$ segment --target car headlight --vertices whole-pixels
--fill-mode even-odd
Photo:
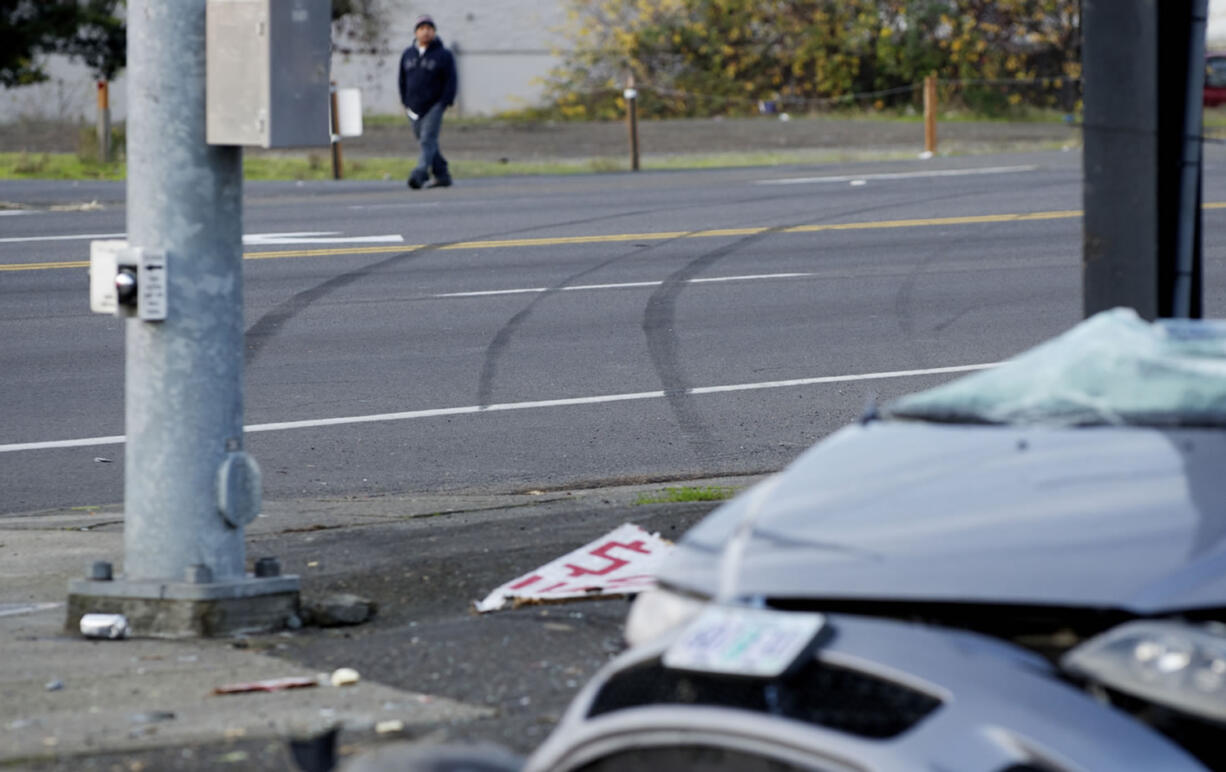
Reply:
[[[1226,723],[1226,625],[1197,625],[1168,621],[1137,621],[1123,624],[1093,638],[1068,652],[1061,661],[1061,666],[1068,672],[1114,690],[1203,719]]]
[[[635,646],[655,639],[695,618],[708,601],[660,588],[638,593],[631,607],[626,622],[624,635],[628,645]]]

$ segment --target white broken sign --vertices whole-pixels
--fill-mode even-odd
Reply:
[[[476,605],[477,611],[482,613],[501,609],[510,601],[548,601],[592,597],[604,597],[638,593],[655,587],[658,570],[673,548],[671,543],[632,524],[627,523],[595,541],[499,587]]]

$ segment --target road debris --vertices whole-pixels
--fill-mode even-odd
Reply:
[[[355,670],[351,668],[339,668],[332,673],[329,680],[333,687],[339,687],[348,686],[356,684],[360,681],[360,674]]]
[[[56,679],[49,682],[45,684],[45,690],[49,692],[58,691],[63,689],[64,685],[63,681]]]
[[[210,694],[217,695],[224,695],[257,692],[274,692],[292,689],[307,688],[319,686],[319,680],[313,677],[286,677],[249,682],[242,682],[229,684],[215,687]]]
[[[357,595],[345,593],[336,593],[317,599],[309,599],[304,601],[301,608],[302,622],[306,624],[321,627],[349,626],[364,623],[373,617],[377,611],[377,603]]]
[[[379,735],[394,734],[403,732],[405,728],[404,722],[396,719],[380,721],[375,724],[375,732]]]
[[[504,608],[509,600],[516,606],[533,603],[635,594],[655,587],[658,569],[674,547],[671,543],[628,522],[599,539],[497,588],[475,606],[477,611],[483,613]]]
[[[85,637],[116,640],[126,638],[129,633],[128,621],[122,614],[105,614],[91,613],[82,615],[80,622],[80,631]]]

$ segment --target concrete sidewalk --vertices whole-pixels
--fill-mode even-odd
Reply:
[[[213,640],[89,640],[64,631],[66,585],[96,559],[122,564],[122,515],[108,510],[61,511],[0,518],[0,769],[293,768],[286,745],[287,738],[313,735],[339,724],[343,756],[354,756],[393,740],[429,745],[444,742],[493,742],[523,754],[541,740],[581,683],[616,650],[625,601],[605,601],[475,616],[470,603],[486,591],[630,520],[674,537],[714,506],[712,502],[643,505],[638,500],[670,483],[560,492],[485,496],[407,496],[270,502],[248,532],[248,561],[272,553],[302,579],[304,600],[330,591],[353,591],[377,599],[381,612],[367,625]],[[333,668],[348,664],[363,674],[357,685],[217,696],[211,691],[225,684],[288,677],[319,677],[324,684]],[[753,478],[692,481],[683,485],[745,487]]]

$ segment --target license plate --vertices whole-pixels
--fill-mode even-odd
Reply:
[[[825,625],[823,614],[787,612],[758,608],[719,606],[708,606],[684,630],[665,652],[662,664],[673,669],[763,678],[772,678],[781,675],[809,653],[817,637]]]

